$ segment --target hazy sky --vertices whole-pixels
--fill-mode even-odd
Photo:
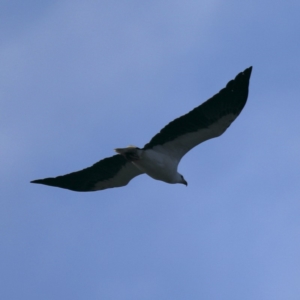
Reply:
[[[300,296],[300,208],[299,159],[300,141],[299,137],[300,85],[299,1],[222,1],[218,0],[152,1],[40,1],[2,0],[0,6],[0,187],[1,194],[0,225],[0,298],[5,300],[106,299],[159,299],[298,300]],[[62,189],[30,184],[30,180],[61,175],[87,167],[101,159],[114,154],[113,149],[133,144],[141,147],[167,123],[192,109],[215,94],[240,72],[253,64],[248,102],[241,114],[223,136],[201,144],[186,155],[178,167],[190,185],[171,185],[154,180],[145,175],[137,177],[126,187],[90,193],[78,193]]]

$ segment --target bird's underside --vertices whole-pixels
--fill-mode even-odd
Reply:
[[[187,184],[182,175],[177,172],[178,165],[182,157],[190,150],[197,145],[209,139],[219,136],[225,131],[241,112],[246,103],[248,96],[248,90],[252,67],[250,67],[237,75],[233,80],[229,81],[225,88],[208,100],[188,113],[172,121],[150,140],[142,149],[132,146],[125,148],[119,148],[115,150],[118,154],[104,159],[85,169],[65,175],[60,176],[53,178],[48,178],[31,181],[33,183],[43,184],[67,189],[75,191],[93,191],[116,187],[126,186],[132,178],[145,173],[155,179],[170,183],[180,183]]]

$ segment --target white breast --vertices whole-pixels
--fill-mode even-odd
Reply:
[[[144,150],[141,155],[141,159],[137,161],[131,162],[139,169],[147,174],[154,179],[163,181],[169,183],[176,183],[178,161],[173,159],[169,156],[163,153],[156,151],[152,149]]]

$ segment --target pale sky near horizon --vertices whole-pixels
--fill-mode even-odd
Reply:
[[[3,0],[0,5],[0,186],[1,193],[0,226],[0,299],[10,300],[95,299],[151,299],[298,300],[300,293],[300,229],[299,138],[300,84],[299,1],[222,1],[218,0],[154,1],[13,1]],[[125,187],[90,193],[80,193],[39,185],[29,184],[30,180],[61,175],[87,167],[104,158],[114,154],[113,149],[133,144],[141,147],[166,124],[197,106],[215,94],[240,72],[253,65],[248,102],[239,117],[221,137],[203,143],[187,154],[179,165],[179,172],[183,174],[189,185],[171,185],[151,179],[145,175],[137,177]]]

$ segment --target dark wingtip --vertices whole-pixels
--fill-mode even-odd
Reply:
[[[78,190],[72,186],[70,186],[69,182],[63,182],[65,181],[61,180],[62,176],[58,176],[60,177],[53,178],[49,178],[41,179],[30,181],[30,183],[41,184],[49,186],[56,187],[73,190]]]
[[[79,192],[84,192],[93,191],[92,186],[91,186],[84,184],[79,184],[81,183],[77,181],[79,180],[73,180],[72,175],[73,173],[62,176],[60,176],[53,178],[49,178],[41,179],[30,181],[30,183],[41,184],[54,187],[57,187],[74,191]]]
[[[44,178],[46,179],[41,179],[30,181],[30,183],[41,184],[53,186],[56,186],[54,181],[54,178]]]
[[[247,74],[247,77],[250,77],[252,72],[252,68],[253,68],[251,65],[250,67],[245,69],[243,72],[246,76]]]
[[[33,180],[29,182],[32,183],[38,183],[36,184],[43,183],[41,181],[43,180]]]
[[[250,68],[247,68],[243,71],[238,74],[237,75],[234,80],[229,81],[226,87],[229,87],[234,85],[238,87],[240,89],[244,89],[248,91],[249,84],[252,71],[252,66],[248,67]],[[247,101],[247,98],[248,94],[247,94],[246,99]]]

